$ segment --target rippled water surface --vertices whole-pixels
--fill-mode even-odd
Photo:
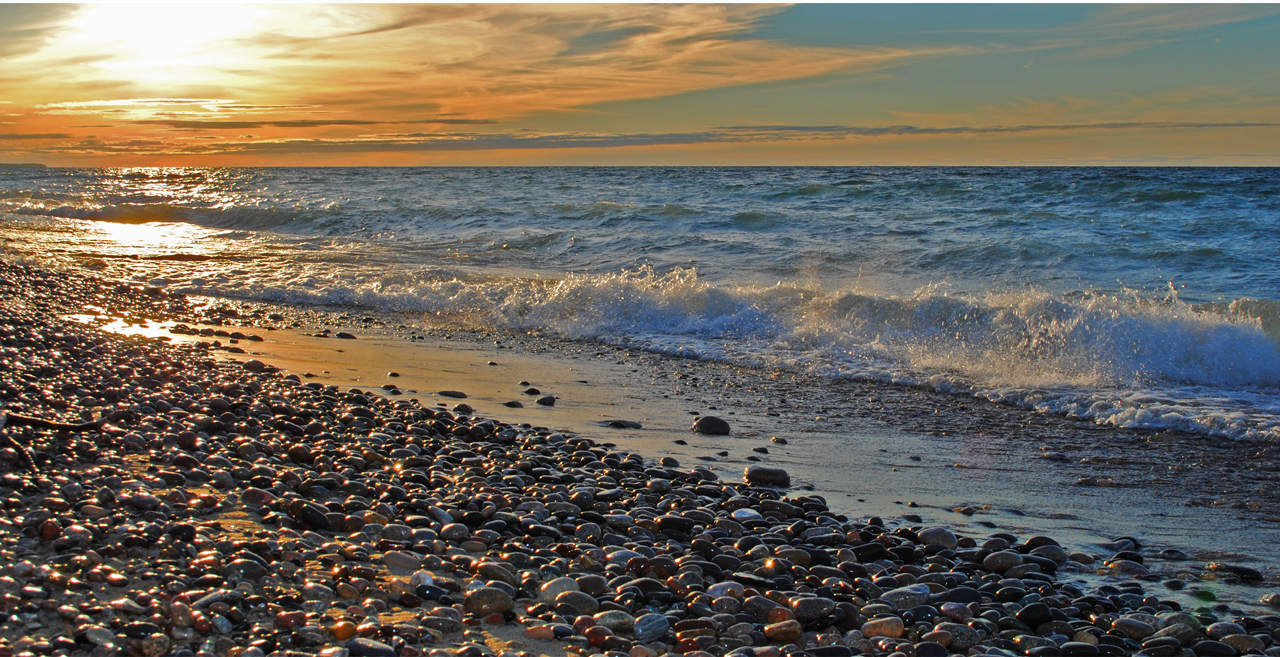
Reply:
[[[1280,173],[1271,169],[938,168],[343,168],[334,169],[64,169],[0,171],[0,231],[6,256],[145,281],[193,294],[427,312],[462,321],[754,365],[938,388],[1122,426],[1179,429],[1241,439],[1280,440]]]

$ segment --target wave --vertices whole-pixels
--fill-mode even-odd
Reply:
[[[313,224],[327,217],[342,218],[342,209],[336,206],[323,210],[244,206],[220,208],[197,208],[167,203],[124,203],[108,205],[84,203],[33,202],[29,201],[17,207],[3,208],[5,212],[17,215],[88,220],[130,224],[159,223],[189,223],[208,227],[247,230],[285,230],[292,224]]]
[[[1242,302],[1236,308],[1192,307],[1171,294],[1161,299],[1088,293],[1060,296],[1037,290],[969,295],[949,293],[946,285],[929,286],[903,296],[858,290],[829,291],[788,282],[770,286],[722,286],[702,282],[694,269],[676,269],[662,274],[647,267],[613,274],[571,274],[560,280],[517,278],[461,278],[456,271],[425,269],[359,279],[308,279],[284,285],[255,283],[180,290],[198,294],[218,293],[284,303],[354,306],[425,313],[475,326],[547,333],[568,339],[601,341],[663,353],[770,368],[785,368],[830,378],[852,378],[926,387],[1129,428],[1174,429],[1231,438],[1280,440],[1280,349],[1249,310],[1264,306],[1273,313],[1279,303]]]

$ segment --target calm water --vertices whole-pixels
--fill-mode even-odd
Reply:
[[[64,169],[0,171],[0,233],[6,257],[144,281],[192,294],[301,303],[350,305],[445,316],[452,320],[740,363],[932,387],[1128,427],[1174,428],[1230,438],[1280,440],[1280,171],[1271,169],[931,168],[441,168],[337,169]]]

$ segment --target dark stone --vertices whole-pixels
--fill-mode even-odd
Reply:
[[[981,603],[982,599],[982,594],[977,590],[967,586],[959,586],[948,591],[946,601],[953,602],[964,604],[975,603]]]
[[[1025,625],[1030,628],[1035,628],[1054,619],[1049,607],[1044,603],[1040,602],[1036,602],[1027,605],[1017,612],[1015,617]]]
[[[790,476],[784,469],[757,465],[752,465],[747,467],[744,473],[744,482],[752,486],[763,486],[785,488],[790,487]]]
[[[398,652],[390,646],[384,643],[365,638],[353,638],[345,646],[352,656],[359,657],[398,657]]]
[[[692,425],[691,429],[697,433],[711,435],[728,435],[730,432],[730,425],[723,419],[713,416],[702,416]]]
[[[1238,653],[1234,648],[1224,643],[1217,641],[1208,640],[1201,641],[1192,646],[1191,649],[1198,657],[1235,657]]]
[[[930,641],[926,641],[916,644],[916,653],[917,657],[947,657],[949,653],[948,649],[942,645],[938,643]]]

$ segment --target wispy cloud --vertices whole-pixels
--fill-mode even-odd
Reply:
[[[63,133],[0,133],[0,141],[17,140],[42,140],[65,139],[72,138],[72,135]]]
[[[279,138],[250,140],[247,134],[240,139],[198,144],[174,144],[164,140],[87,140],[67,142],[54,147],[63,152],[106,155],[121,152],[192,155],[259,154],[281,155],[286,154],[386,153],[390,152],[613,148],[707,144],[735,144],[887,138],[891,137],[1005,134],[1036,132],[1131,131],[1169,130],[1177,131],[1224,130],[1280,128],[1280,122],[1112,122],[1108,123],[930,127],[906,125],[884,126],[852,126],[760,125],[726,126],[703,131],[658,133],[531,133],[526,131],[493,133],[458,132],[444,133],[384,133],[332,139]]]
[[[243,129],[269,127],[286,128],[309,128],[335,126],[360,126],[390,124],[403,124],[477,125],[497,123],[496,121],[477,119],[435,118],[431,119],[392,121],[378,121],[334,119],[259,121],[230,121],[163,119],[129,121],[135,125],[161,125],[174,128],[191,129]]]

